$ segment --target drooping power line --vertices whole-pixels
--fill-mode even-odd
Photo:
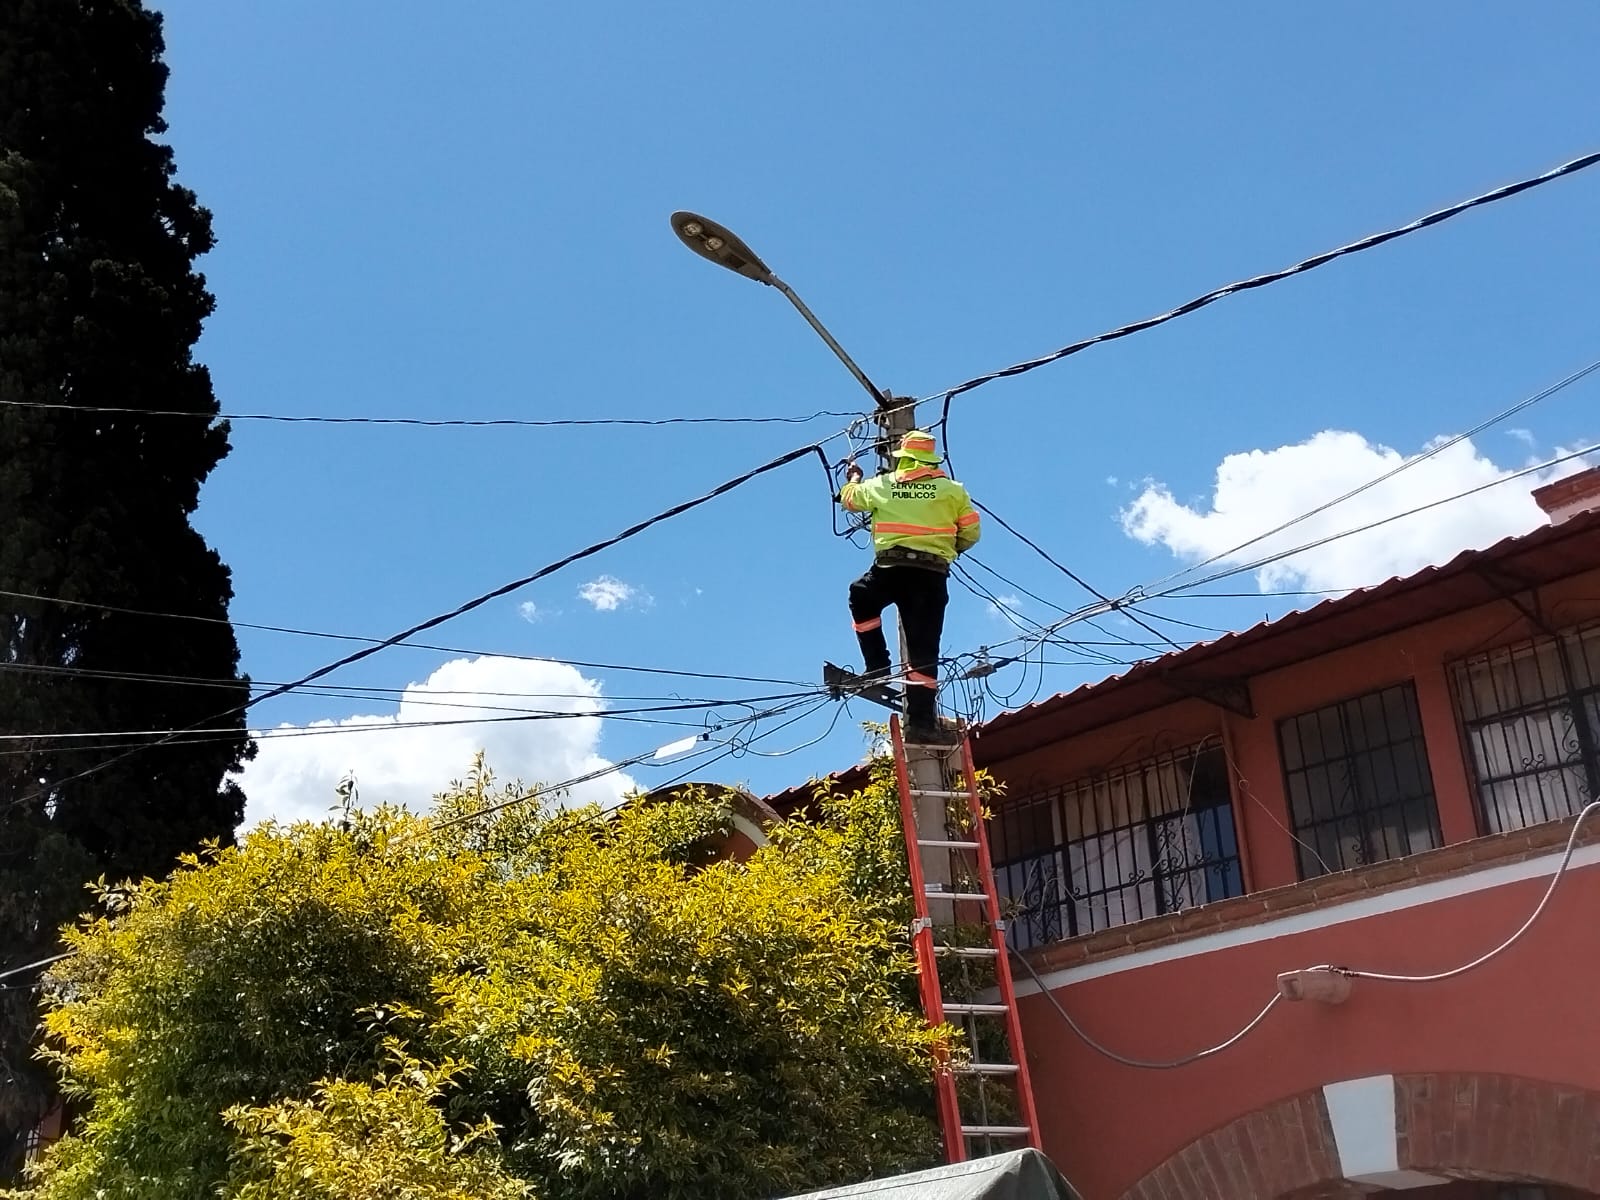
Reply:
[[[597,426],[604,427],[651,427],[683,425],[802,424],[824,418],[848,418],[860,415],[845,411],[821,410],[801,416],[672,417],[662,418],[554,418],[550,419],[490,418],[433,419],[427,418],[271,414],[267,413],[209,413],[181,410],[161,410],[129,407],[97,406],[35,401],[0,400],[0,407],[130,416],[307,424],[400,426],[436,428],[457,427],[525,427],[548,428]]]
[[[1341,257],[1360,252],[1437,224],[1474,208],[1502,200],[1600,163],[1600,152],[1573,159],[1542,174],[1509,184],[1431,213],[1405,225],[1375,234],[1311,257],[1286,268],[1235,282],[1214,290],[1160,314],[1070,344],[1048,354],[970,379],[949,389],[929,394],[924,400],[949,399],[999,379],[1020,375],[1077,353],[1094,345],[1120,339],[1181,317],[1235,293],[1265,286],[1316,268]]]

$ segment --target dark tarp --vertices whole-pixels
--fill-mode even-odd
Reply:
[[[1041,1151],[1026,1149],[982,1158],[927,1171],[792,1197],[788,1200],[843,1200],[848,1197],[876,1200],[1082,1200]]]

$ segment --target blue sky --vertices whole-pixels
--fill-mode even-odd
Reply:
[[[671,211],[689,207],[732,226],[794,287],[880,384],[921,396],[1600,148],[1592,58],[1600,7],[1575,1],[1524,8],[1450,4],[994,5],[745,5],[309,4],[166,2],[170,126],[182,178],[214,212],[220,245],[203,265],[219,304],[200,347],[225,411],[426,418],[742,416],[859,410],[866,397],[777,293],[696,260],[669,232]],[[1395,453],[1408,456],[1600,358],[1600,167],[956,401],[949,431],[954,468],[976,496],[1108,594],[1160,577],[1370,477]],[[196,522],[235,571],[236,619],[382,637],[510,580],[846,423],[497,430],[237,423],[233,451],[207,484]],[[830,533],[828,496],[817,464],[804,461],[436,631],[434,640],[471,649],[815,681],[823,658],[855,659],[843,593],[866,556]],[[474,734],[453,726],[448,737],[351,735],[273,741],[246,779],[255,814],[319,809],[335,768],[356,768],[366,800],[422,795],[464,770]],[[1598,374],[1298,533],[1329,533],[1600,439]],[[1353,539],[1267,579],[1241,574],[1231,589],[1361,586],[1534,524],[1524,481],[1378,541]],[[591,721],[495,730],[478,738],[507,773],[547,777],[670,742],[683,728]],[[827,739],[787,757],[725,759],[705,774],[768,791],[859,758],[858,704]],[[245,668],[260,681],[293,679],[349,646],[242,629]],[[1085,594],[999,528],[988,529],[978,557],[1025,588],[1069,608]],[[526,664],[466,662],[450,668],[454,691],[585,690],[584,680]],[[1237,629],[1307,598],[1171,599],[1156,610],[1201,624]],[[453,656],[398,648],[350,668],[337,681],[396,689],[424,682]],[[745,696],[786,689],[588,671],[603,695]],[[376,700],[285,697],[256,711],[262,725],[390,715]],[[954,590],[946,651],[1004,641],[1014,630],[986,602]],[[824,733],[830,707],[759,744],[779,751]],[[597,608],[578,593],[602,575],[632,590],[615,608]],[[1061,667],[1042,686],[1068,688],[1106,669]],[[645,785],[673,770],[631,771]]]

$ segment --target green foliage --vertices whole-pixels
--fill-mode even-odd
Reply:
[[[228,613],[229,571],[189,523],[203,482],[229,447],[209,375],[191,354],[213,302],[194,261],[213,246],[210,215],[176,179],[172,152],[159,142],[165,81],[159,18],[136,0],[7,0],[0,7],[0,495],[6,528],[0,542],[0,666],[0,728],[11,734],[87,733],[203,726],[221,733],[151,749],[112,765],[107,747],[127,738],[10,743],[0,770],[0,941],[7,966],[51,953],[56,929],[80,908],[82,882],[102,872],[117,878],[166,874],[178,853],[210,837],[231,838],[244,798],[228,775],[252,752],[238,705],[248,696]],[[33,1067],[34,998],[28,990],[0,990],[0,1181],[12,1174],[23,1134],[54,1101],[48,1079]],[[145,616],[129,610],[182,614],[205,622]],[[219,680],[214,688],[185,685],[180,677]],[[153,674],[181,680],[157,684],[134,676]]]
[[[256,1108],[238,1106],[223,1114],[228,1125],[243,1134],[238,1153],[240,1168],[232,1194],[236,1200],[520,1200],[533,1194],[530,1185],[507,1174],[494,1145],[494,1126],[487,1121],[459,1135],[448,1128],[437,1102],[463,1068],[459,1062],[430,1067],[398,1052],[396,1069],[369,1082],[332,1081],[318,1086],[312,1098]]]
[[[145,884],[117,897],[121,909],[71,933],[75,954],[51,975],[49,1053],[88,1113],[35,1173],[34,1200],[84,1200],[101,1195],[168,1200],[523,1195],[609,1199],[765,1197],[928,1165],[938,1157],[930,1084],[935,1053],[950,1051],[951,1030],[929,1031],[915,1003],[915,968],[906,947],[907,887],[892,781],[882,771],[862,793],[821,795],[819,820],[789,826],[745,863],[703,863],[695,847],[730,826],[726,804],[694,791],[668,802],[632,804],[610,817],[533,800],[519,785],[498,786],[481,766],[443,798],[431,823],[392,810],[357,818],[347,832],[330,825],[259,829],[235,847],[212,847],[166,882]],[[479,820],[461,819],[510,800],[510,806]]]

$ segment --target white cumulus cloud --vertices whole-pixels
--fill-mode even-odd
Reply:
[[[259,752],[243,773],[242,784],[247,796],[246,827],[268,818],[284,821],[326,819],[335,800],[334,788],[347,771],[355,774],[362,807],[399,803],[421,812],[452,779],[463,778],[480,748],[497,778],[551,784],[610,765],[597,751],[604,706],[598,683],[565,664],[494,657],[447,661],[422,682],[409,684],[394,711],[314,722],[306,726],[281,725],[258,740]],[[620,771],[574,787],[572,801],[611,803],[633,788],[633,781]],[[516,715],[473,705],[581,714],[553,719],[478,723],[476,719]],[[475,723],[399,728],[415,722],[463,721]]]
[[[608,575],[603,575],[584,584],[578,590],[579,597],[592,605],[595,610],[605,612],[613,611],[637,599],[642,601],[646,599],[636,587]]]
[[[1210,500],[1186,505],[1161,484],[1152,481],[1120,515],[1125,532],[1143,543],[1164,545],[1179,559],[1194,562],[1220,555],[1218,566],[1243,564],[1457,494],[1503,477],[1519,467],[1498,465],[1465,439],[1341,504],[1237,551],[1233,548],[1414,458],[1350,432],[1329,430],[1295,444],[1228,455],[1218,466]],[[1530,495],[1532,488],[1585,467],[1575,460],[1303,552],[1260,568],[1255,575],[1261,589],[1346,589],[1365,586],[1446,561],[1464,549],[1484,547],[1504,537],[1530,531],[1548,520]]]
[[[543,614],[537,605],[532,601],[523,601],[518,606],[517,610],[522,619],[530,623],[537,622]]]

